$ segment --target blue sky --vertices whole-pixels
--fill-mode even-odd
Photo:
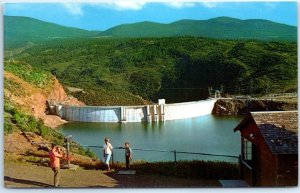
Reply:
[[[4,4],[4,15],[19,16],[26,16],[67,26],[76,27],[89,30],[104,30],[117,25],[125,23],[131,23],[143,21],[150,21],[164,23],[168,23],[182,19],[207,19],[221,16],[225,16],[243,19],[264,19],[296,26],[297,24],[297,6],[296,2],[210,2],[203,3],[197,2],[196,3],[182,2],[152,3],[145,1],[127,2],[95,3],[8,3]]]

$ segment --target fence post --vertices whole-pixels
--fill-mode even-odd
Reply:
[[[238,159],[239,171],[239,176],[241,180],[243,176],[242,171],[242,158],[240,154]]]
[[[174,150],[174,158],[175,164],[177,161],[176,154],[176,150]]]
[[[68,167],[70,167],[70,156],[69,158],[70,154],[70,147],[69,138],[67,138],[65,139],[66,145],[66,151],[67,157]]]
[[[68,162],[68,166],[70,166],[70,147],[69,140],[67,140],[67,154]]]
[[[114,153],[112,152],[111,156],[112,160],[111,158],[112,162],[112,166],[114,167],[114,160],[113,156],[114,158]]]

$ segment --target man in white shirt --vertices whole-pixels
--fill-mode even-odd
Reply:
[[[111,144],[109,142],[109,138],[105,138],[104,142],[106,143],[103,146],[103,155],[105,163],[107,166],[107,171],[110,171],[110,168],[109,163],[112,153],[113,148]]]

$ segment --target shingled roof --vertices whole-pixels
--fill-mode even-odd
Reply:
[[[298,111],[269,111],[267,112],[253,112],[242,121],[234,130],[234,131],[243,129],[243,125],[248,121],[253,119],[250,118],[252,117],[256,124],[268,147],[273,154],[298,154]]]
[[[267,124],[261,124],[263,125],[258,125],[258,127],[265,141],[268,146],[268,147],[273,154],[297,154],[298,152],[298,137],[295,133],[285,129],[276,127],[275,125]]]
[[[251,114],[253,118],[257,125],[266,124],[270,124],[274,125],[279,128],[283,128],[287,130],[291,131],[295,133],[298,133],[298,111],[268,111],[266,112],[251,112]]]

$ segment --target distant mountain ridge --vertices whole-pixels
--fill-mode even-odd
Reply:
[[[203,20],[181,20],[167,24],[156,23],[152,22],[141,22],[130,24],[123,24],[109,29],[98,34],[102,36],[125,37],[164,37],[187,36],[203,37],[225,39],[248,39],[271,40],[280,40],[297,41],[297,27],[278,23],[266,20],[256,19],[241,20],[239,19],[227,17],[218,17],[213,19]]]
[[[187,36],[204,37],[222,39],[244,39],[273,40],[278,40],[297,41],[297,27],[265,20],[255,19],[242,20],[228,17],[219,17],[206,20],[193,20],[185,19],[166,24],[151,22],[147,21],[130,24],[124,24],[113,27],[103,32],[97,31],[90,31],[77,28],[69,27],[47,22],[32,18],[17,16],[4,16],[4,44],[5,48],[16,46],[20,47],[32,43],[38,43],[42,41],[60,38],[78,38],[101,37],[124,37],[128,38],[151,37],[164,37]]]

